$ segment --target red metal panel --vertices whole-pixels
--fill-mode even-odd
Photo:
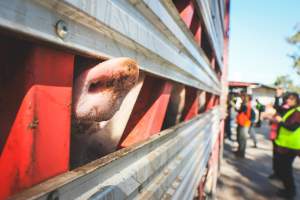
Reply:
[[[2,74],[0,74],[1,85],[3,84],[0,90],[2,94],[0,108],[0,125],[4,127],[1,131],[1,141],[4,137],[0,162],[0,199],[3,199],[21,190],[29,187],[51,177],[68,170],[69,156],[69,144],[71,112],[71,93],[73,74],[73,64],[74,56],[67,53],[33,45],[26,42],[13,40],[6,38],[1,38],[1,57],[0,61]]]
[[[213,105],[215,106],[220,104],[220,97],[219,96],[215,96]]]
[[[173,0],[174,3],[177,9],[180,14],[181,17],[187,26],[188,27],[190,28],[192,23],[193,18],[195,11],[192,0]]]
[[[200,47],[201,28],[200,25],[200,19],[195,11],[192,18],[191,26],[190,24],[190,29],[194,36],[194,38],[197,44],[199,44]]]
[[[220,100],[219,96],[214,95],[210,93],[207,93],[206,96],[206,111],[207,111],[213,108],[214,106],[219,105],[220,101]]]
[[[199,22],[199,26],[198,26],[196,31],[194,35],[195,40],[197,44],[199,44],[200,47],[201,43],[201,38],[202,28]]]
[[[224,133],[225,129],[224,128],[225,124],[225,120],[223,120],[225,119],[221,120],[220,125],[220,141],[221,139],[220,143],[223,143]]]
[[[201,200],[205,199],[205,189],[206,175],[205,175],[201,178],[198,188],[198,200]]]
[[[135,143],[146,140],[148,138],[161,130],[167,107],[170,97],[172,88],[172,84],[167,81],[161,80],[153,77],[147,76],[144,81],[142,88],[127,125],[124,132],[121,140],[120,147],[127,147]]]
[[[191,119],[198,114],[199,108],[199,98],[198,94],[197,89],[192,88],[188,87],[186,87],[185,104],[183,111],[182,117],[183,121],[187,121]]]
[[[216,67],[215,56],[213,56],[211,60],[211,65],[212,69],[216,71]]]
[[[228,88],[228,79],[227,81],[228,75],[228,57],[229,39],[229,33],[230,13],[230,0],[226,0],[225,5],[226,6],[225,10],[225,17],[224,21],[225,27],[224,41],[223,58],[223,66],[222,73],[221,77],[223,86],[223,92],[221,100],[222,101],[221,103],[222,105],[226,105],[227,99],[227,95],[225,92],[226,90],[224,89]]]
[[[201,31],[202,33],[200,22],[200,18],[197,13],[194,6],[194,2],[191,0],[175,0],[173,1],[178,11],[179,12],[182,19],[190,30],[194,36],[194,38],[196,42],[200,47],[201,37]]]
[[[210,93],[206,93],[206,104],[205,108],[206,106],[206,111],[207,111],[213,108],[214,107],[215,99],[215,95],[214,95]]]

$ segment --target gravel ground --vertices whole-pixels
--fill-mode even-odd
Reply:
[[[253,148],[253,142],[249,137],[247,144],[246,157],[245,159],[237,158],[233,153],[237,148],[237,142],[233,142],[225,139],[224,150],[224,155],[221,168],[221,175],[219,179],[217,197],[218,200],[260,200],[281,199],[276,196],[276,192],[279,188],[283,188],[281,182],[277,181],[271,181],[267,178],[272,172],[272,143],[268,139],[268,124],[264,122],[262,128],[255,128],[258,141],[258,148]],[[297,196],[294,200],[300,200],[300,159],[298,156],[294,163],[294,175],[297,187]]]

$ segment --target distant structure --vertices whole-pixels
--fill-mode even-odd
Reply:
[[[251,94],[253,98],[253,102],[255,102],[256,99],[261,103],[265,105],[269,105],[274,103],[274,97],[276,93],[276,88],[272,86],[266,85],[265,84],[244,82],[230,81],[229,84],[229,93],[233,95],[239,94],[241,92],[246,92],[247,94]]]

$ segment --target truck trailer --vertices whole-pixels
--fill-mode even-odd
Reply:
[[[221,165],[224,133],[224,120],[226,116],[227,80],[229,25],[229,0],[0,0],[0,136],[0,199],[45,199],[49,200],[72,199],[214,199]]]

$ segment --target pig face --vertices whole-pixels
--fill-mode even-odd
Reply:
[[[138,67],[135,61],[129,58],[114,58],[99,64],[78,74],[74,81],[73,94],[73,109],[72,130],[70,156],[70,167],[73,169],[112,152],[117,149],[118,140],[111,137],[113,133],[109,126],[109,121],[119,109],[122,102],[125,97],[130,90],[136,83],[138,81],[139,71]]]
[[[129,58],[114,58],[99,64],[92,68],[82,72],[75,80],[73,95],[73,108],[74,120],[79,123],[82,122],[100,122],[109,120],[118,110],[125,96],[138,80],[139,70],[135,61]]]

